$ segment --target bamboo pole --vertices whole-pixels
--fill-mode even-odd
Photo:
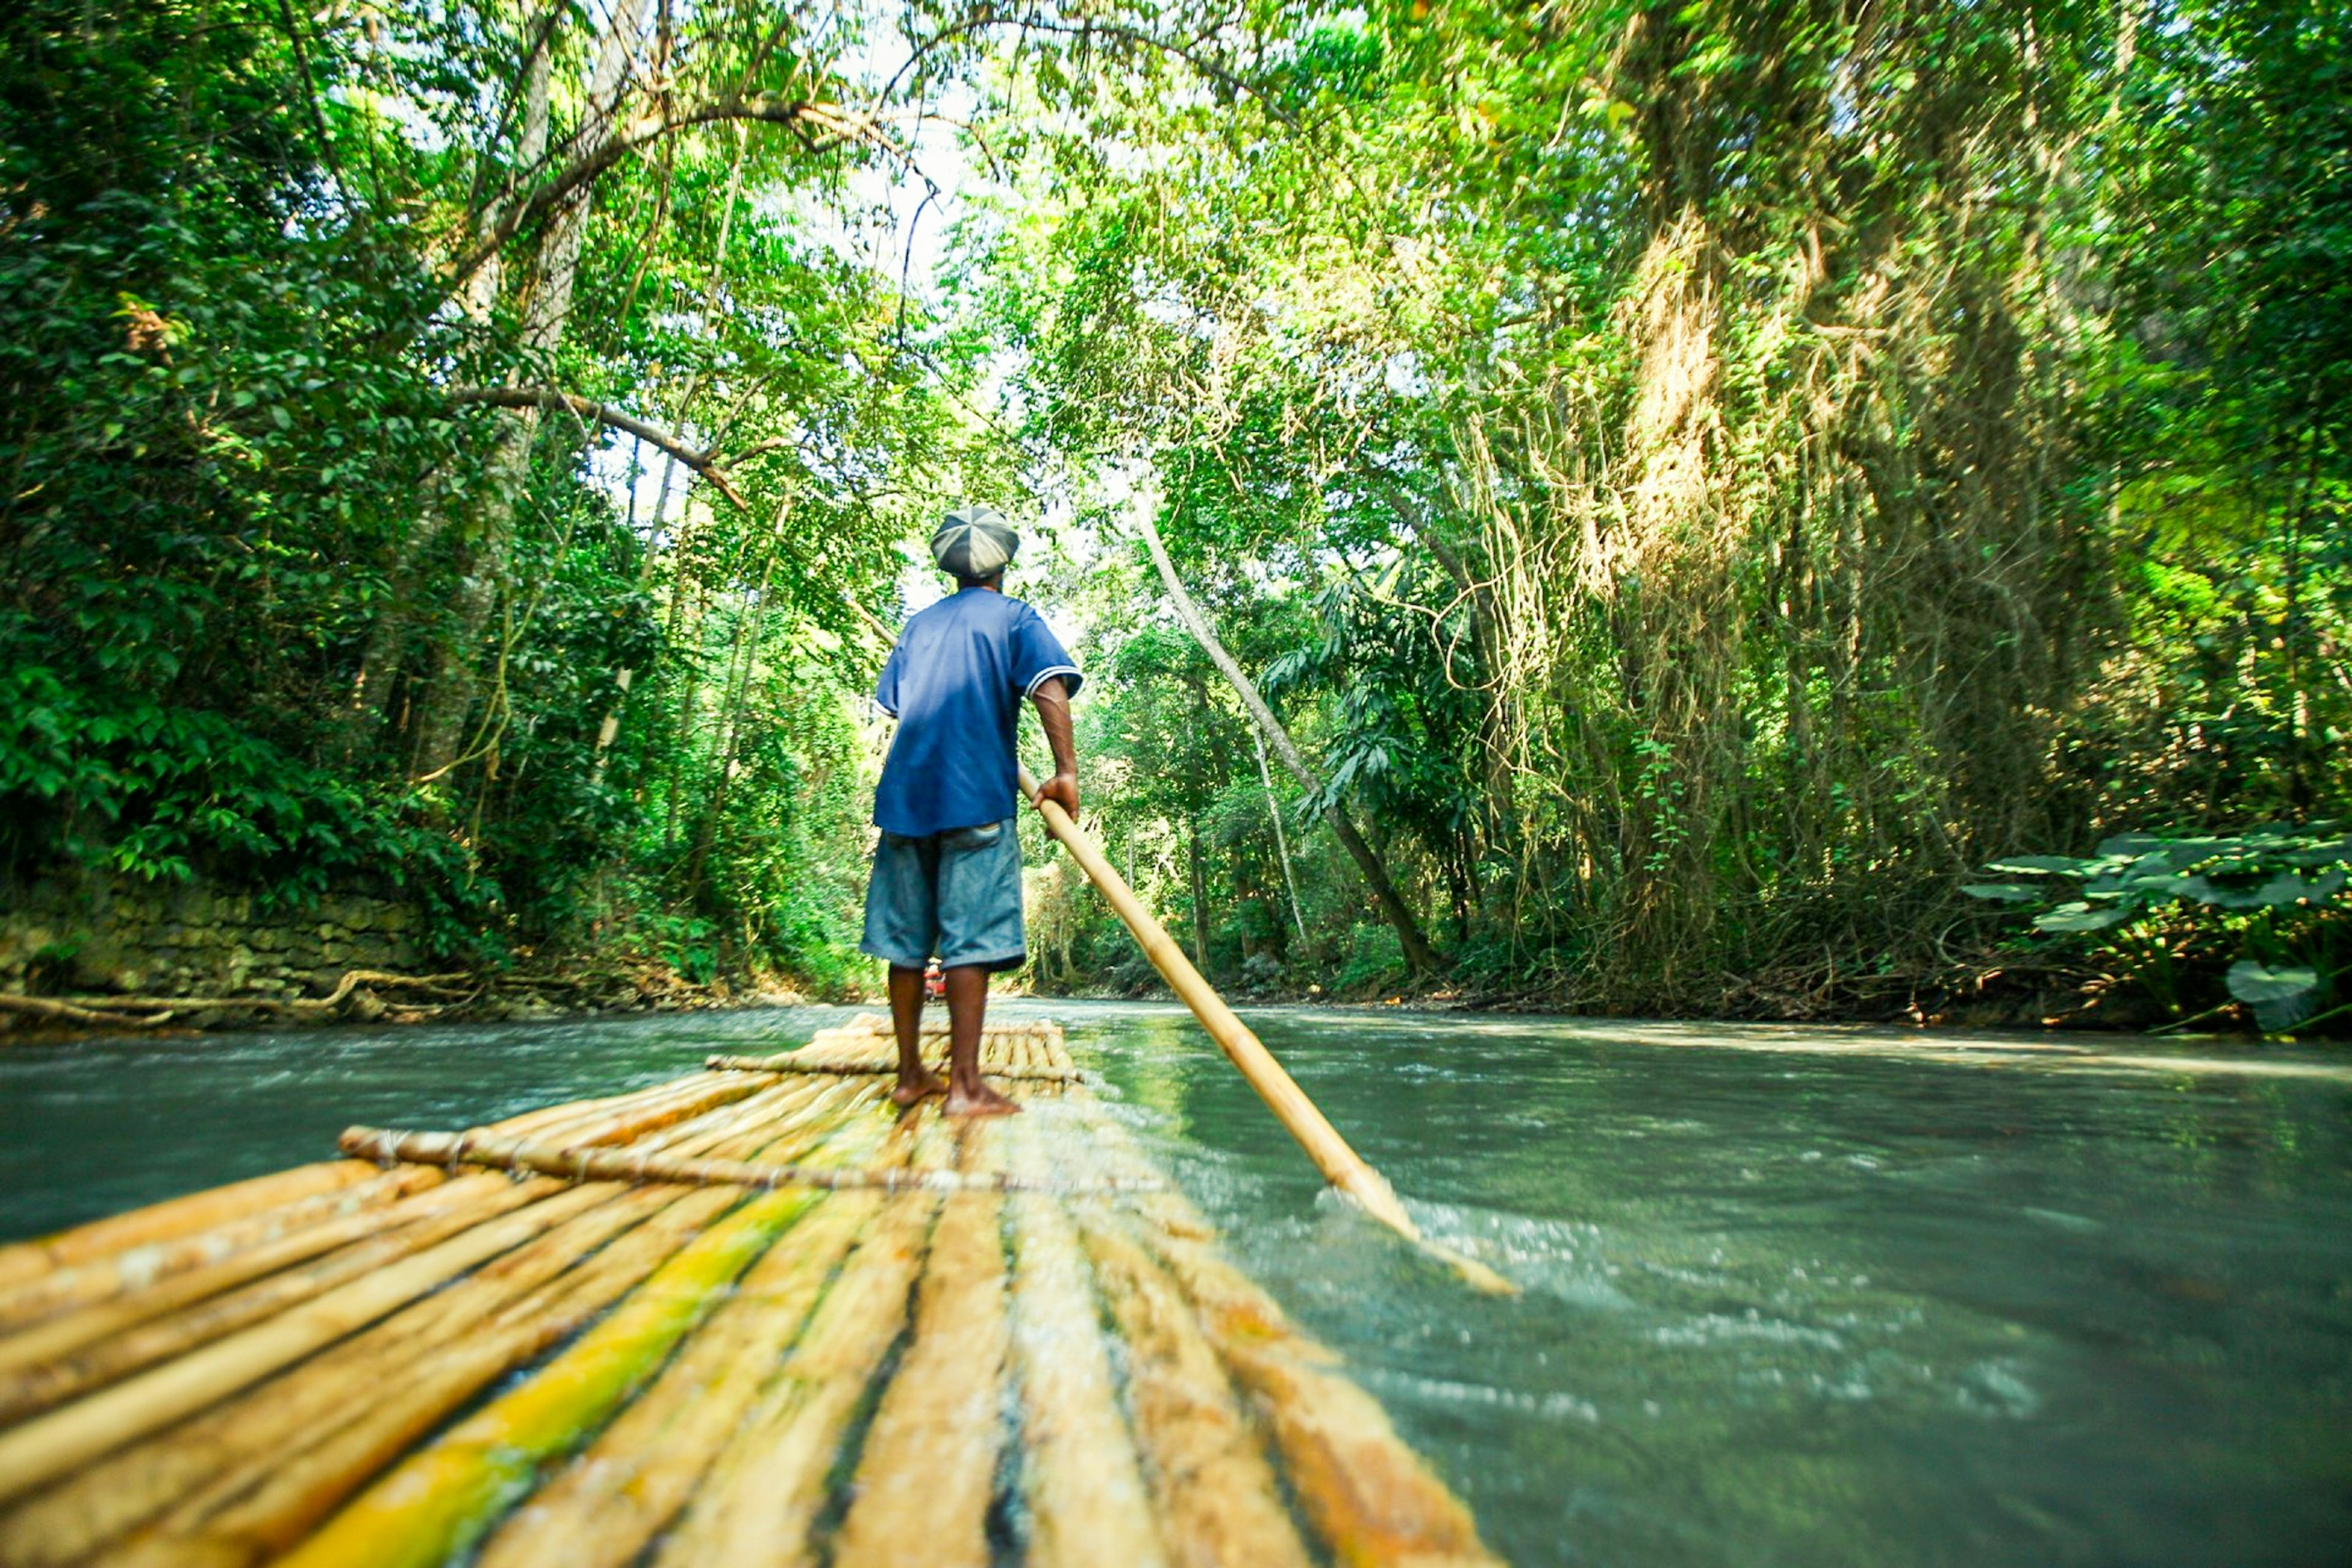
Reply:
[[[352,1127],[341,1135],[340,1147],[355,1157],[446,1166],[467,1164],[491,1169],[534,1173],[583,1182],[672,1183],[697,1185],[724,1185],[760,1190],[803,1186],[832,1190],[866,1188],[893,1192],[1024,1191],[1064,1194],[1148,1189],[1139,1187],[1075,1187],[1052,1179],[900,1168],[846,1170],[803,1164],[674,1158],[626,1150],[549,1145],[513,1140],[475,1140],[466,1133],[399,1131]]]
[[[1102,854],[1098,847],[1056,802],[1038,797],[1038,781],[1024,767],[1018,774],[1023,792],[1129,929],[1152,963],[1318,1168],[1329,1184],[1360,1205],[1367,1214],[1454,1269],[1478,1290],[1498,1294],[1516,1294],[1517,1287],[1491,1268],[1423,1237],[1385,1179],[1360,1157],[1286,1070],[1202,975]]]
[[[1312,1559],[1282,1499],[1272,1466],[1195,1314],[1167,1273],[1129,1237],[1117,1217],[1089,1204],[1076,1211],[1080,1235],[1126,1348],[1129,1405],[1173,1568],[1216,1568],[1243,1563],[1257,1568],[1307,1568]]]
[[[395,1202],[426,1184],[414,1173],[385,1173],[362,1162],[342,1160],[319,1163],[157,1204],[0,1251],[0,1278],[16,1281],[0,1295],[0,1330],[22,1328],[64,1310],[93,1305],[192,1268],[208,1265],[368,1205]],[[525,1128],[562,1129],[567,1143],[625,1142],[763,1091],[773,1080],[688,1077],[609,1100],[577,1102],[530,1113],[477,1131],[511,1135]]]
[[[113,1568],[173,1568],[194,1563],[211,1568],[248,1568],[290,1550],[348,1498],[495,1380],[568,1341],[740,1200],[732,1192],[704,1188],[681,1194],[674,1190],[623,1194],[585,1220],[599,1222],[568,1238],[578,1244],[610,1236],[598,1250],[481,1326],[425,1355],[407,1358],[373,1384],[372,1396],[354,1405],[344,1384],[340,1408],[324,1420],[306,1425],[292,1449],[282,1438],[184,1501],[157,1524],[105,1555]]]
[[[394,1205],[446,1179],[446,1174],[417,1170],[386,1173],[356,1162],[340,1160],[305,1168],[333,1173],[334,1183],[290,1197],[281,1204],[223,1218],[205,1228],[179,1232],[167,1223],[142,1222],[140,1230],[152,1237],[53,1269],[7,1293],[0,1304],[0,1332],[13,1336],[48,1325],[68,1315],[99,1309],[121,1298],[167,1289],[176,1278],[192,1270],[222,1268],[216,1279],[230,1279],[236,1260],[256,1249],[290,1244],[306,1230]],[[187,1223],[204,1225],[202,1210],[182,1210]],[[118,1218],[137,1220],[142,1210]],[[157,1207],[178,1207],[176,1201]]]
[[[597,1190],[583,1189],[582,1213],[259,1385],[233,1394],[181,1425],[156,1428],[105,1458],[64,1475],[0,1515],[0,1561],[16,1568],[47,1568],[80,1560],[171,1509],[176,1517],[202,1515],[208,1493],[238,1494],[263,1481],[283,1463],[287,1451],[326,1433],[365,1425],[384,1407],[375,1401],[352,1402],[352,1389],[418,1388],[436,1377],[456,1347],[478,1348],[495,1339],[497,1314],[532,1295],[578,1260],[578,1248],[611,1236],[617,1207],[596,1203]],[[672,1195],[677,1189],[648,1189],[648,1201]]]
[[[746,1071],[845,1076],[889,1075],[898,1071],[897,1058],[808,1057],[790,1054],[761,1058],[718,1055],[706,1058],[705,1068],[716,1071]],[[984,1076],[1009,1080],[1022,1079],[1055,1082],[1082,1081],[1082,1075],[1075,1070],[1004,1062],[982,1067]],[[932,1065],[944,1071],[948,1065],[944,1059]]]
[[[235,1246],[209,1239],[194,1247],[182,1247],[191,1237],[236,1235],[231,1227],[249,1224],[266,1239],[283,1232],[283,1216],[326,1215],[346,1201],[365,1201],[348,1190],[381,1179],[383,1173],[352,1162],[338,1160],[312,1163],[108,1216],[47,1237],[0,1248],[0,1329],[31,1322],[50,1310],[121,1289],[124,1280],[140,1286],[190,1264],[215,1260]]]
[[[478,1352],[471,1335],[439,1358],[438,1376],[393,1396],[388,1411],[370,1407],[317,1447],[272,1470],[249,1495],[229,1490],[226,1506],[177,1539],[181,1547],[200,1539],[207,1559],[226,1562],[231,1545],[243,1545],[245,1562],[282,1551],[497,1372],[562,1339],[625,1290],[633,1289],[741,1198],[738,1189],[701,1189],[681,1197],[676,1188],[629,1193],[620,1203],[653,1216],[607,1246],[587,1234],[578,1239],[588,1259],[543,1291],[552,1302],[533,1311],[519,1302],[488,1337],[488,1353]],[[834,1138],[845,1120],[871,1096],[795,1083],[744,1104],[707,1113],[727,1123],[677,1144],[736,1155],[782,1148],[797,1152]],[[594,1353],[591,1341],[559,1360]]]
[[[253,1249],[215,1267],[179,1275],[157,1289],[134,1293],[100,1308],[47,1322],[0,1343],[0,1424],[18,1420],[284,1310],[357,1276],[438,1242],[522,1201],[512,1184],[483,1175],[432,1188],[403,1203],[298,1232],[277,1246]]]

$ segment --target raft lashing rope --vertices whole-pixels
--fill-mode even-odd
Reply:
[[[554,1106],[458,1134],[348,1132],[371,1156],[296,1167],[0,1249],[0,1564],[421,1565],[833,1564],[1249,1565],[1494,1563],[1465,1508],[1398,1436],[1384,1411],[1218,1249],[1214,1234],[1088,1089],[1052,1024],[1009,1024],[983,1034],[982,1068],[1031,1113],[968,1122],[890,1105],[887,1026],[867,1016],[782,1058],[715,1058],[705,1071],[614,1098]]]

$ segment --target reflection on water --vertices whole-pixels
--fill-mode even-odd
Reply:
[[[1337,1123],[1410,1200],[1425,1226],[1525,1283],[1518,1300],[1480,1299],[1331,1200],[1260,1104],[1178,1010],[1160,1006],[1023,1005],[1067,1023],[1074,1049],[1105,1071],[1117,1112],[1171,1163],[1249,1268],[1330,1344],[1475,1507],[1488,1540],[1519,1563],[1700,1564],[2336,1563],[2352,1531],[2352,1074],[2318,1057],[2269,1056],[2260,1077],[2162,1048],[2035,1050],[1942,1038],[1930,1057],[1824,1033],[1270,1010],[1252,1020]],[[0,1054],[0,1236],[18,1236],[325,1153],[348,1122],[447,1127],[674,1075],[712,1050],[758,1050],[803,1040],[837,1009],[455,1029],[381,1029],[89,1044]]]

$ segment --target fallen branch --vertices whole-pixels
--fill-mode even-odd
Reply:
[[[515,1139],[478,1139],[469,1133],[413,1131],[352,1127],[341,1133],[337,1145],[348,1157],[394,1163],[532,1172],[578,1182],[659,1183],[771,1190],[783,1186],[932,1192],[1031,1192],[1069,1196],[1164,1189],[1162,1183],[1123,1178],[1072,1184],[1006,1174],[905,1168],[848,1169],[674,1157],[625,1149],[552,1145]]]
[[[247,1010],[299,1014],[332,1012],[342,1005],[359,986],[442,990],[470,977],[462,973],[419,976],[355,969],[345,973],[329,995],[313,998],[280,998],[254,994],[240,996],[151,996],[145,995],[44,997],[0,993],[0,1010],[95,1025],[155,1027],[179,1014],[219,1010]]]
[[[95,1010],[66,1000],[0,993],[0,1010],[71,1022],[116,1026],[153,1027],[167,1022],[173,1015],[168,1011],[151,1016],[128,1016]]]

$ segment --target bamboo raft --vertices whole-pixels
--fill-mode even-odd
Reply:
[[[881,1019],[863,1018],[782,1058],[713,1059],[704,1072],[610,1099],[553,1106],[458,1134],[352,1129],[344,1147],[367,1152],[196,1194],[0,1251],[0,1563],[306,1564],[816,1564],[1244,1566],[1494,1563],[1465,1508],[1397,1435],[1383,1410],[1218,1250],[1214,1235],[1091,1093],[1052,1024],[990,1028],[982,1065],[1030,1114],[961,1123],[888,1103],[892,1048]]]

